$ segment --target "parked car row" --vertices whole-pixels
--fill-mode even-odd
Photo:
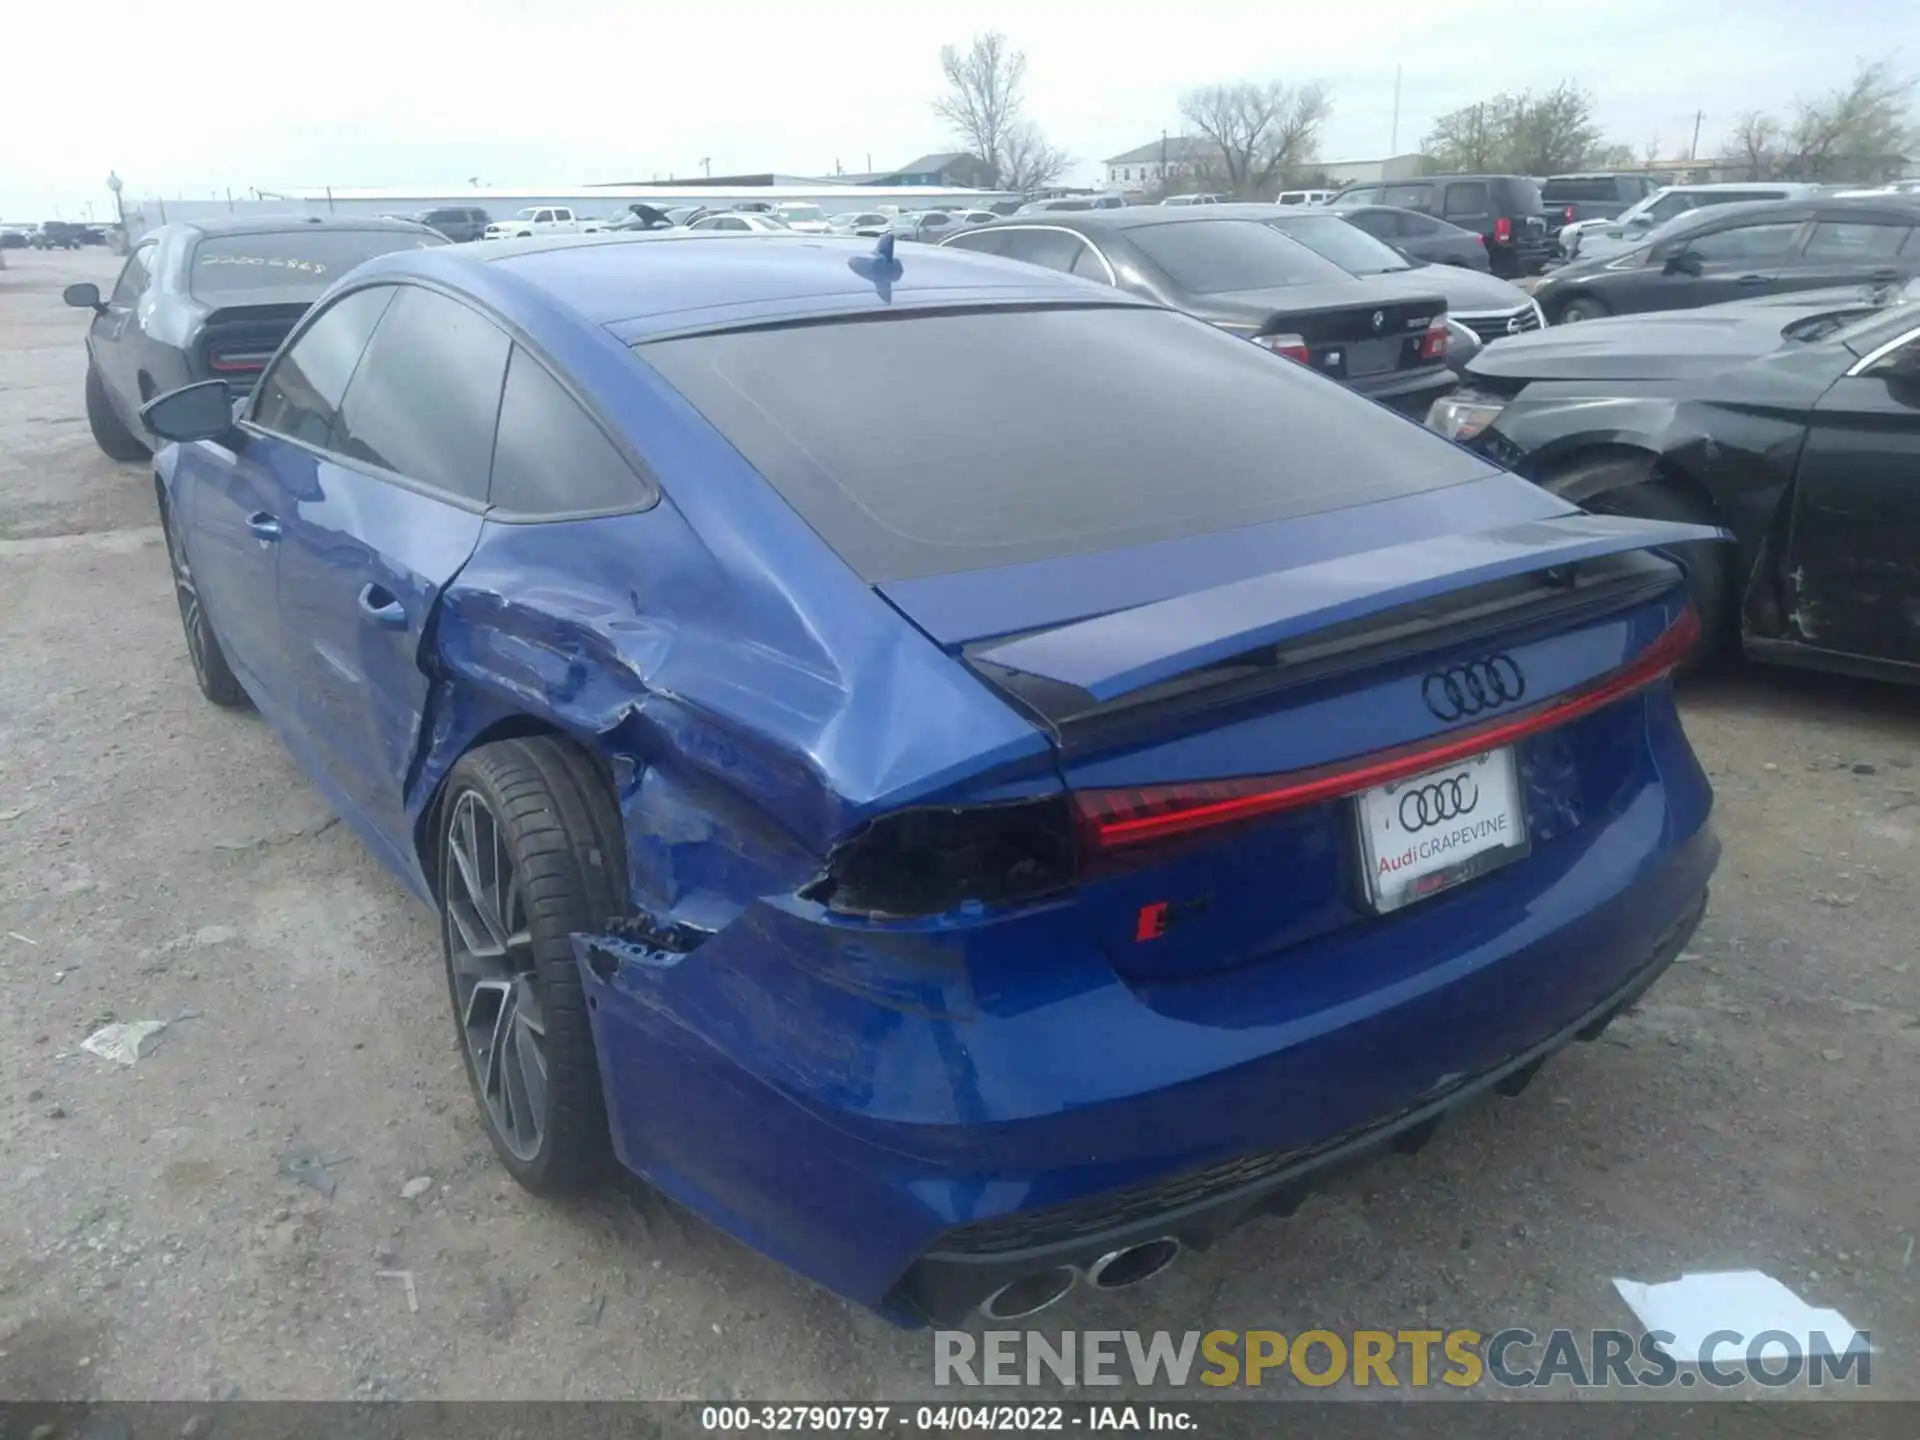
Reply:
[[[107,229],[103,227],[73,222],[49,221],[34,226],[18,225],[0,226],[0,248],[23,248],[76,250],[85,245],[102,245],[107,243]]]

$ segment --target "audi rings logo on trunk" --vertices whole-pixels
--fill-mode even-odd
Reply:
[[[1478,801],[1478,786],[1465,772],[1457,776],[1426,784],[1406,791],[1401,797],[1398,810],[1401,826],[1408,833],[1416,833],[1433,825],[1460,818],[1472,812]]]
[[[1506,654],[1497,654],[1431,673],[1423,680],[1422,695],[1430,712],[1443,721],[1453,721],[1482,714],[1519,701],[1525,694],[1526,687],[1524,677],[1516,662]]]

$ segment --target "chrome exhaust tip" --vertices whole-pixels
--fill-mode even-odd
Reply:
[[[1013,1281],[990,1295],[979,1307],[981,1314],[991,1320],[1001,1321],[1021,1319],[1041,1312],[1062,1300],[1071,1292],[1077,1280],[1076,1272],[1070,1267],[1061,1266],[1036,1272]]]
[[[1172,1237],[1160,1237],[1104,1255],[1088,1269],[1089,1283],[1101,1290],[1117,1290],[1127,1288],[1152,1278],[1167,1268],[1178,1256],[1182,1248],[1179,1241]]]

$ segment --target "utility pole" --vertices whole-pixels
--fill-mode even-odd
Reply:
[[[1689,151],[1689,160],[1697,159],[1697,152],[1699,135],[1703,118],[1703,111],[1697,110],[1692,142]]]
[[[1168,132],[1163,128],[1160,141],[1160,153],[1159,176],[1161,188],[1163,192],[1167,190],[1169,181],[1168,170]]]
[[[704,175],[709,178],[711,173],[710,157],[702,157],[700,162],[702,166]]]
[[[1398,155],[1398,131],[1400,120],[1402,75],[1404,67],[1396,66],[1396,75],[1393,104],[1391,137],[1389,155]]]

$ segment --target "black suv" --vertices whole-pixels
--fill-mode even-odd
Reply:
[[[1528,177],[1509,175],[1447,175],[1349,186],[1327,202],[1332,206],[1385,205],[1422,212],[1483,236],[1492,273],[1505,278],[1540,272],[1551,253],[1552,240],[1538,183]]]
[[[481,239],[490,221],[488,211],[475,207],[439,207],[420,212],[410,217],[414,222],[428,226],[454,242],[465,242]]]
[[[1541,185],[1541,196],[1549,217],[1549,228],[1556,231],[1560,226],[1587,220],[1613,219],[1661,187],[1652,177],[1638,174],[1593,173],[1551,176]]]

